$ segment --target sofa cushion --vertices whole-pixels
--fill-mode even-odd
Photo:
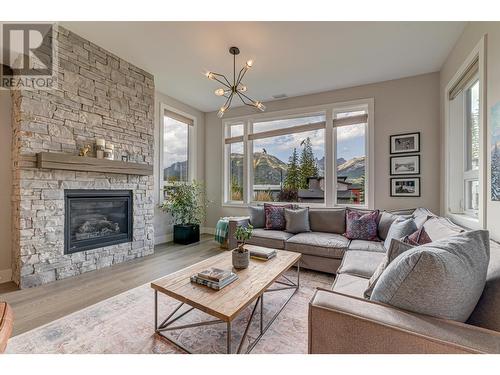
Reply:
[[[395,214],[389,212],[384,211],[380,215],[378,226],[378,236],[380,239],[385,240],[390,227],[392,224],[399,216]]]
[[[425,208],[416,208],[412,215],[418,228],[421,228],[428,219],[432,217],[435,217],[436,215],[432,213],[432,212]]]
[[[287,250],[298,252],[305,254],[314,255],[329,258],[342,258],[348,245],[348,240],[341,235],[332,233],[316,232],[310,232],[306,233],[302,233],[295,235],[286,241],[285,248]]]
[[[309,208],[294,209],[296,210],[285,208],[284,213],[286,224],[286,232],[294,234],[306,232],[310,232],[309,217]]]
[[[382,261],[378,266],[371,276],[369,282],[368,288],[364,291],[364,297],[369,299],[376,284],[383,272],[388,266],[391,262],[404,252],[414,247],[413,245],[405,243],[396,239],[392,239],[389,247]]]
[[[309,217],[310,229],[315,232],[334,233],[339,234],[343,234],[345,231],[345,209],[309,209]]]
[[[417,230],[417,226],[412,218],[398,218],[392,223],[384,242],[384,246],[387,250],[391,244],[391,240],[394,239],[400,240],[406,236],[412,234]]]
[[[349,245],[348,249],[350,250],[348,251],[354,250],[358,250],[374,252],[379,252],[384,253],[387,251],[384,247],[383,242],[377,241],[356,240],[352,240]]]
[[[250,224],[255,228],[264,228],[265,226],[265,216],[264,207],[262,206],[249,206],[248,208]]]
[[[364,212],[357,210],[346,209],[346,231],[343,235],[352,240],[356,239],[373,241],[378,240],[378,228],[379,210]]]
[[[368,283],[368,279],[345,273],[343,274],[337,274],[334,282],[332,286],[332,290],[336,292],[360,298],[363,298],[364,291],[367,287]]]
[[[352,250],[348,250],[345,254],[341,265],[337,272],[340,273],[347,273],[358,276],[366,278],[370,278],[377,268],[383,261],[385,257],[385,254],[381,252],[375,252]]]
[[[404,309],[441,318],[455,320],[463,322],[467,320],[473,311],[483,291],[485,284],[489,258],[489,244],[488,231],[478,230],[463,233],[416,247],[405,252],[390,263],[376,284],[370,299]]]
[[[453,223],[449,219],[442,217],[438,217],[434,216],[436,217],[431,217],[422,225],[431,240],[434,241],[454,235],[458,234],[464,231],[463,228]]]
[[[484,328],[494,330],[500,332],[500,315],[499,311],[500,301],[500,244],[494,242],[490,242],[490,260],[486,280],[486,284],[480,299],[477,304],[467,323],[475,325]]]
[[[246,241],[249,244],[267,247],[269,248],[284,249],[285,247],[285,241],[294,235],[283,231],[269,230],[258,228],[253,230],[252,237]]]

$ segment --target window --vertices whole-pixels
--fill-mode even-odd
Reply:
[[[366,203],[365,199],[366,163],[367,159],[366,150],[366,138],[367,116],[366,111],[355,111],[351,112],[340,112],[335,115],[334,123],[334,127],[336,134],[336,166],[337,177],[336,186],[336,194],[337,204],[362,205]]]
[[[334,105],[326,106],[311,114],[282,115],[281,117],[265,118],[261,115],[251,116],[238,121],[230,120],[224,124],[225,169],[224,198],[225,203],[248,204],[252,202],[293,202],[323,206],[346,205],[368,205],[368,199],[366,195],[368,135],[368,105],[365,101],[352,107],[345,107],[341,110]]]
[[[162,132],[163,132],[161,149],[162,153],[160,166],[161,170],[161,191],[163,191],[165,186],[171,186],[178,182],[186,182],[190,180],[190,161],[189,155],[190,149],[189,144],[191,128],[195,125],[193,120],[170,110],[164,110]]]
[[[448,135],[447,139],[448,145],[448,179],[449,183],[448,200],[450,213],[467,215],[475,218],[479,216],[481,189],[479,177],[480,157],[480,85],[478,68],[479,66],[477,58],[469,67],[449,92]]]

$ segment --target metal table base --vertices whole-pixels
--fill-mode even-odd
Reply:
[[[292,281],[285,274],[280,276],[286,281],[277,280],[273,283],[281,285],[264,291],[261,295],[257,297],[243,334],[238,345],[236,353],[238,354],[242,353],[243,345],[256,312],[259,305],[260,307],[260,333],[255,340],[248,345],[245,351],[246,354],[250,353],[268,329],[298,290],[300,285],[300,261],[296,265],[297,269],[296,282]],[[211,325],[226,323],[226,353],[232,354],[231,345],[231,321],[226,321],[219,319],[214,319],[201,322],[179,325],[171,325],[195,309],[182,301],[159,325],[158,322],[158,291],[154,290],[154,316],[155,332],[162,337],[183,351],[191,354],[192,352],[175,339],[168,337],[165,332]],[[293,289],[293,293],[289,296],[280,308],[270,319],[264,327],[264,294],[267,293],[288,290]],[[189,306],[189,308],[175,316],[183,305]]]

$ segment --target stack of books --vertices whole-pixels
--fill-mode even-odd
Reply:
[[[276,256],[276,250],[262,247],[252,247],[250,250],[250,256],[253,258],[261,260],[268,260]]]
[[[216,290],[220,290],[234,281],[239,278],[236,274],[230,271],[212,267],[212,268],[202,271],[197,274],[191,276],[190,280],[192,282],[206,286]]]

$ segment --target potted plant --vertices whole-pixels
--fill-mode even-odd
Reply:
[[[237,248],[232,251],[232,261],[234,268],[239,269],[243,269],[248,267],[249,263],[250,253],[244,246],[246,241],[251,238],[253,231],[253,226],[249,225],[245,227],[240,225],[237,228],[234,235],[238,242]]]
[[[181,244],[189,244],[199,242],[200,238],[200,230],[199,228],[205,217],[206,209],[208,203],[205,197],[205,190],[204,185],[196,181],[190,182],[171,182],[165,188],[166,194],[166,198],[160,207],[164,211],[171,214],[174,226],[174,243]]]

